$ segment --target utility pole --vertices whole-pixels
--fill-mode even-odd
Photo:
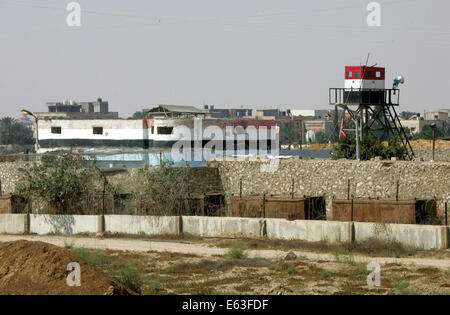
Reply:
[[[436,131],[436,123],[434,123],[431,125],[432,131],[432,160],[434,163],[435,157],[435,147]]]
[[[359,126],[359,119],[357,116],[355,120],[356,132],[356,160],[360,161],[360,143]]]

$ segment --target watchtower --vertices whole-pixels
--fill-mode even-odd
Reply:
[[[414,157],[414,152],[399,119],[395,108],[399,106],[400,92],[398,88],[399,83],[404,83],[404,79],[400,76],[394,79],[393,87],[390,89],[385,89],[385,68],[381,67],[355,66],[345,66],[345,83],[344,88],[329,88],[329,104],[335,106],[337,112],[338,107],[344,109],[343,120],[347,112],[355,123],[356,128],[357,140],[361,139],[363,134],[371,134],[379,138],[382,134],[400,137],[399,138],[404,146],[411,161]],[[341,131],[340,135],[345,131],[343,122],[341,125]]]

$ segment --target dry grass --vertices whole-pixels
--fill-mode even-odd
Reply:
[[[143,294],[184,294],[217,295],[248,294],[252,295],[267,294],[449,294],[450,282],[450,272],[434,268],[417,267],[409,265],[389,264],[381,265],[381,287],[369,288],[366,282],[366,278],[369,272],[365,263],[355,263],[351,256],[339,256],[339,261],[335,262],[315,261],[298,259],[290,261],[256,258],[249,258],[231,259],[226,256],[217,256],[206,258],[186,254],[148,252],[144,253],[112,251],[108,251],[108,260],[103,264],[98,265],[107,272],[124,262],[128,266],[139,266],[133,271],[125,270],[124,275],[120,280],[126,282],[128,278],[131,283],[135,283]]]
[[[293,241],[287,240],[253,239],[244,239],[240,241],[249,249],[257,250],[258,249],[275,249],[288,251],[289,250],[296,250],[325,253],[330,253],[338,256],[343,255],[347,256],[357,254],[374,257],[396,257],[396,258],[412,256],[416,254],[419,250],[412,248],[408,248],[397,242],[390,242],[375,240],[375,239],[362,242],[353,242],[333,244],[324,241],[320,242]],[[229,247],[234,241],[224,240],[217,244],[222,247]]]

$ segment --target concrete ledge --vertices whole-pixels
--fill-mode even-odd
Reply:
[[[147,216],[125,215],[104,215],[104,222],[105,232],[110,233],[136,234],[157,235],[170,234],[175,235],[179,234],[179,217],[175,216]]]
[[[0,234],[26,234],[27,232],[26,225],[27,219],[27,215],[25,214],[0,214]]]
[[[51,234],[65,234],[70,235],[84,233],[90,233],[94,234],[98,233],[98,216],[94,215],[59,215],[37,214],[30,214],[30,233],[35,233],[40,235]]]
[[[447,227],[443,226],[421,225],[392,224],[378,223],[366,223],[354,222],[355,236],[355,241],[363,241],[371,239],[375,239],[387,241],[395,241],[407,246],[423,249],[444,249],[448,248]]]
[[[264,219],[263,219],[228,217],[210,217],[188,216],[182,216],[182,227],[183,233],[193,234],[191,235],[210,237],[228,236],[237,237],[235,236],[248,237],[262,237],[264,232]]]
[[[351,242],[352,238],[352,227],[350,222],[321,221],[307,220],[302,220],[290,221],[283,219],[266,219],[267,236],[271,239],[294,240],[302,240],[316,242],[320,241],[335,242]]]

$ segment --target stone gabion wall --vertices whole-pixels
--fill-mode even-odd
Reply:
[[[372,161],[359,162],[347,160],[303,160],[296,158],[280,159],[277,170],[273,173],[261,171],[262,161],[213,161],[207,164],[211,167],[192,169],[192,176],[190,182],[192,188],[191,192],[224,192],[229,205],[231,201],[231,194],[239,194],[241,178],[243,195],[268,194],[290,196],[292,189],[292,179],[296,196],[317,197],[321,196],[326,199],[327,217],[331,219],[331,210],[332,198],[347,198],[347,182],[350,178],[351,187],[350,192],[353,198],[366,198],[395,199],[397,179],[399,183],[399,199],[437,200],[438,214],[443,215],[445,201],[450,202],[450,162],[440,162]],[[28,165],[24,162],[5,162],[0,164],[0,176],[3,193],[12,193],[19,178],[19,169]],[[121,192],[128,193],[133,191],[137,173],[135,168],[110,177],[113,182],[118,183],[122,186]]]
[[[203,193],[222,192],[222,187],[221,178],[217,168],[198,167],[200,168],[189,168],[189,188],[191,193]],[[4,162],[0,164],[0,178],[2,185],[2,194],[8,194],[14,192],[16,183],[19,181],[20,175],[19,168],[24,168],[29,166],[27,162]],[[119,193],[131,193],[137,188],[138,173],[138,169],[127,169],[129,170],[115,171],[108,175],[108,180],[112,183],[117,186]]]
[[[22,168],[27,167],[27,162],[4,162],[0,164],[0,177],[2,189],[2,194],[8,194],[14,192],[15,188],[15,185],[18,181],[20,177],[20,173],[19,169]]]
[[[217,168],[197,167],[195,168],[189,168],[188,176],[189,178],[189,193],[214,193],[223,191],[222,187],[221,178]],[[109,177],[110,182],[117,185],[119,191],[123,193],[132,193],[138,185],[138,169],[130,169],[128,170]]]
[[[242,191],[243,195],[261,194],[290,196],[292,189],[292,180],[294,180],[294,190],[296,196],[318,197],[322,196],[326,199],[327,218],[331,218],[332,214],[331,210],[332,198],[346,199],[348,191],[348,180],[350,180],[350,193],[353,198],[396,199],[397,181],[399,181],[399,199],[437,200],[438,214],[443,215],[445,201],[450,202],[450,163],[411,162],[401,161],[363,161],[359,162],[347,160],[303,160],[296,158],[280,159],[277,170],[273,173],[261,171],[262,161],[211,161],[209,166],[218,168],[222,181],[223,188],[229,204],[231,194],[239,194],[240,182],[242,178]]]

